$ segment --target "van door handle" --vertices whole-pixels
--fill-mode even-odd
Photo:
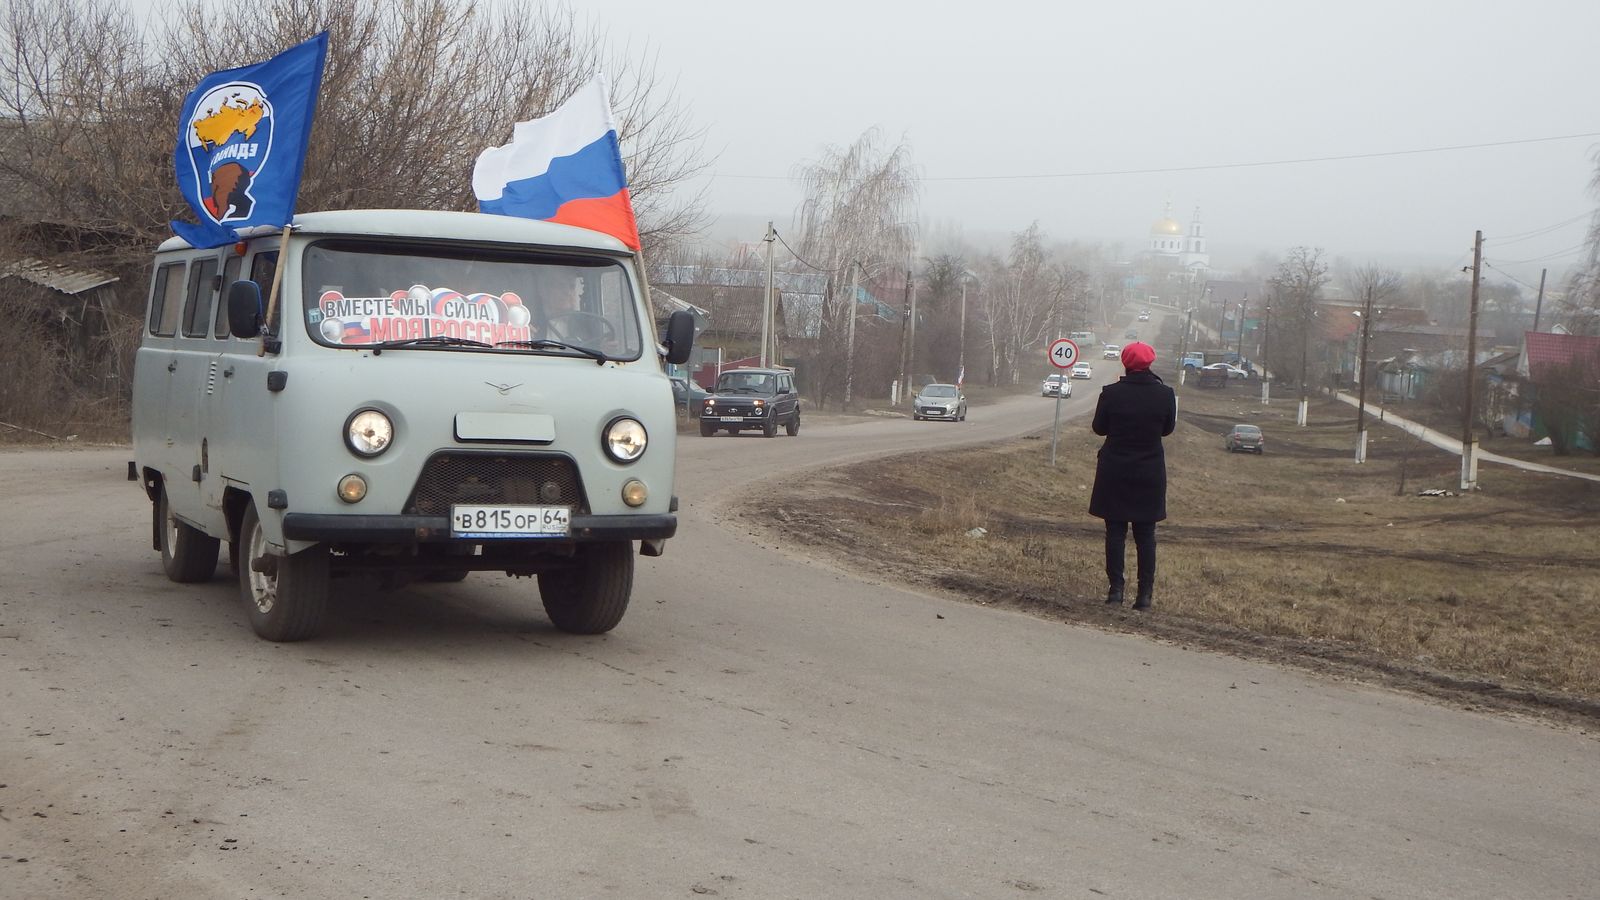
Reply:
[[[176,371],[177,366],[175,360],[173,360],[168,363],[167,370],[170,373]]]
[[[231,366],[223,371],[223,376],[226,378],[231,378],[234,373],[234,368]]]

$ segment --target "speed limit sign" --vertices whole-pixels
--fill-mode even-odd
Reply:
[[[1075,342],[1067,338],[1058,338],[1049,345],[1048,353],[1051,364],[1060,369],[1069,369],[1079,360],[1079,351]]]

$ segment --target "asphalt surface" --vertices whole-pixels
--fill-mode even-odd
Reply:
[[[320,640],[275,646],[252,636],[224,564],[209,585],[169,584],[149,543],[148,504],[125,476],[126,449],[0,454],[0,897],[863,897],[1593,897],[1600,882],[1600,743],[1579,730],[1437,706],[1408,696],[867,582],[725,526],[718,504],[764,477],[807,478],[806,469],[884,453],[1003,438],[1049,426],[1052,401],[1023,396],[974,410],[965,424],[888,420],[804,429],[799,437],[681,438],[678,489],[684,500],[680,533],[661,560],[640,559],[632,607],[617,631],[595,639],[563,636],[546,623],[533,582],[478,573],[461,584],[347,592]],[[1079,381],[1066,426],[1082,428],[1097,391]],[[1095,360],[1098,383],[1116,364]]]

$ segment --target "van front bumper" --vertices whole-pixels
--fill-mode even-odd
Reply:
[[[675,514],[605,515],[572,515],[569,535],[533,538],[460,538],[453,536],[447,516],[285,513],[283,529],[286,539],[316,542],[376,544],[453,542],[484,543],[505,540],[548,542],[574,541],[583,542],[633,540],[661,540],[674,537],[677,523]]]

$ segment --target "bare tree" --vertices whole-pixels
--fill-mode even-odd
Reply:
[[[1308,397],[1310,343],[1317,315],[1317,304],[1322,289],[1328,282],[1328,266],[1320,249],[1298,246],[1291,249],[1285,259],[1281,261],[1272,282],[1276,299],[1273,312],[1273,328],[1279,329],[1273,338],[1298,352],[1299,390],[1302,404]]]
[[[484,147],[509,140],[513,122],[547,114],[598,71],[610,75],[631,193],[647,250],[654,253],[698,227],[700,200],[676,190],[704,167],[701,134],[657,72],[656,56],[613,49],[601,28],[581,21],[570,7],[515,0],[489,6],[466,0],[276,0],[224,6],[214,0],[176,0],[163,17],[141,20],[120,0],[10,0],[0,19],[0,257],[41,256],[118,276],[120,288],[112,312],[131,329],[142,306],[151,248],[170,235],[169,220],[189,216],[173,178],[173,151],[182,101],[205,73],[259,60],[328,29],[331,43],[297,207],[301,211],[352,207],[476,208],[469,183],[475,157]]]
[[[1586,250],[1582,259],[1575,265],[1569,278],[1564,298],[1559,299],[1558,315],[1571,333],[1583,335],[1600,335],[1600,208],[1591,217],[1586,243]],[[1590,193],[1600,198],[1600,150],[1594,156],[1596,169],[1590,183]]]
[[[916,236],[915,205],[920,189],[907,144],[882,148],[877,129],[869,129],[847,147],[827,147],[819,159],[802,165],[797,172],[804,198],[797,215],[800,238],[799,254],[829,277],[822,307],[821,335],[808,378],[819,404],[842,394],[849,352],[846,337],[856,298],[848,296],[851,267],[859,267],[862,284],[871,281],[890,269],[911,266]]]

